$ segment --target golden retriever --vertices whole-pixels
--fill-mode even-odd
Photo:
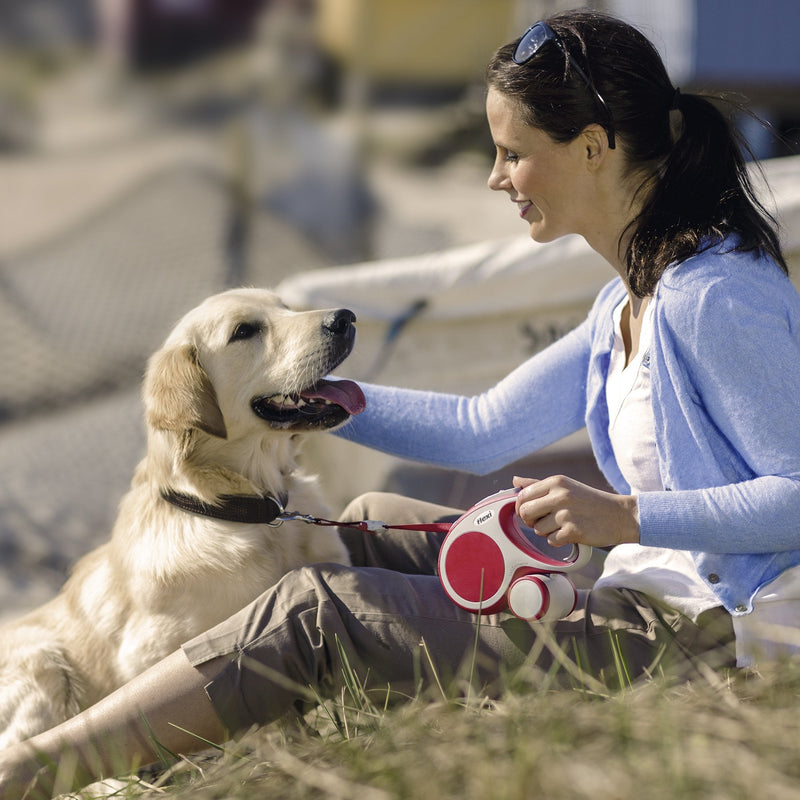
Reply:
[[[51,602],[0,629],[0,748],[59,723],[104,696],[193,637],[238,610],[298,565],[321,562],[348,563],[348,555],[334,528],[287,521],[276,527],[244,517],[242,522],[216,518],[253,509],[278,509],[267,497],[314,517],[327,514],[315,478],[301,473],[296,460],[304,433],[335,428],[364,407],[364,395],[354,382],[324,380],[352,351],[355,317],[349,310],[292,312],[272,292],[256,289],[235,289],[212,297],[187,314],[176,326],[161,349],[150,358],[144,381],[143,398],[148,438],[146,455],[138,466],[128,493],[123,497],[110,540],[80,560],[60,593]]]

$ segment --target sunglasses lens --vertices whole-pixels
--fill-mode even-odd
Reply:
[[[561,42],[554,31],[547,23],[537,22],[524,33],[514,51],[512,59],[515,64],[522,65],[529,61],[544,44],[553,40],[595,97],[599,105],[608,119],[605,127],[607,132],[610,150],[615,148],[614,126],[612,115],[605,102],[592,81]]]
[[[548,27],[541,23],[537,23],[525,32],[515,50],[513,57],[513,61],[518,64],[524,64],[539,50],[542,45],[553,38],[551,31]]]

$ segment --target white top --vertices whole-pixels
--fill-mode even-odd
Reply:
[[[649,364],[649,348],[652,336],[653,302],[645,308],[638,351],[626,366],[624,344],[621,332],[621,314],[628,301],[626,297],[614,310],[615,336],[606,388],[609,417],[609,435],[620,470],[631,487],[632,494],[662,490],[663,486],[658,467]],[[637,544],[623,544],[614,548],[607,556],[602,574],[595,585],[621,587],[642,591],[664,602],[695,620],[704,611],[720,605],[719,600],[700,578],[688,551],[644,546]],[[800,652],[800,568],[796,567],[785,572],[757,593],[752,614],[733,618],[737,649],[737,663],[742,666],[754,663],[756,656],[775,657],[782,652]]]

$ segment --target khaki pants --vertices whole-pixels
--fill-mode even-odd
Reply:
[[[735,666],[734,637],[730,616],[720,608],[704,613],[698,623],[638,592],[622,589],[580,590],[578,607],[568,618],[548,625],[523,621],[506,612],[479,617],[457,607],[444,592],[435,573],[441,534],[389,530],[376,535],[344,528],[340,532],[351,553],[353,566],[317,565],[296,569],[237,614],[182,647],[193,666],[220,658],[223,667],[205,689],[219,715],[232,732],[278,719],[288,712],[307,710],[315,697],[333,698],[343,686],[342,650],[351,669],[384,700],[388,684],[394,696],[413,696],[435,680],[450,685],[469,676],[484,691],[494,695],[515,680],[579,685],[582,673],[612,689],[646,675],[667,674],[681,680],[691,675],[698,657],[713,668]],[[397,524],[455,519],[460,512],[394,495],[373,492],[356,499],[341,515],[346,520],[375,519]]]

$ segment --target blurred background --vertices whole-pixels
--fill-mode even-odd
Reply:
[[[180,315],[212,292],[242,284],[271,286],[364,262],[394,263],[526,233],[506,202],[485,189],[493,152],[483,114],[483,68],[492,51],[538,19],[574,4],[549,0],[0,0],[0,617],[40,601],[56,591],[73,559],[105,538],[144,444],[138,389],[145,361]],[[759,158],[780,159],[800,152],[800,4],[791,0],[609,0],[587,4],[637,23],[661,50],[676,85],[746,97],[767,128],[744,116],[738,123]],[[428,361],[425,385],[444,386],[448,379],[447,337],[437,350],[411,344],[395,363],[385,349],[424,304],[398,306],[397,317],[364,321],[366,349],[372,334],[376,352],[354,357],[354,376],[414,384],[414,363]],[[478,484],[463,476],[411,471],[403,465],[365,471],[349,451],[343,473],[357,476],[333,498],[384,486],[457,503],[503,487],[506,475]],[[513,321],[526,352],[534,351],[578,320]],[[599,483],[583,441],[552,454],[547,466]],[[482,337],[502,348],[505,336],[494,318],[482,322]],[[493,378],[477,369],[474,377],[458,375],[467,391]]]

